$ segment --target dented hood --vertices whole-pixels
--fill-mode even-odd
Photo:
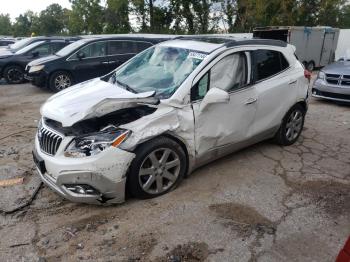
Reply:
[[[55,120],[61,123],[63,127],[71,126],[79,121],[95,117],[99,117],[120,109],[134,107],[141,103],[157,104],[158,99],[154,97],[155,91],[134,94],[113,84],[103,81],[98,78],[83,83],[81,83],[58,93],[49,98],[41,108],[41,115],[48,118]]]

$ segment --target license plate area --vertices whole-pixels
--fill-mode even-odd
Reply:
[[[35,164],[38,168],[40,170],[41,174],[45,174],[46,173],[46,169],[44,160],[38,155],[36,151],[32,151],[33,159],[33,160]]]

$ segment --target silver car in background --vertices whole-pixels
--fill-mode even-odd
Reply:
[[[313,85],[312,92],[312,96],[320,98],[342,102],[350,102],[350,50],[348,50],[346,55],[340,59],[336,62],[326,66],[320,70],[316,79]]]

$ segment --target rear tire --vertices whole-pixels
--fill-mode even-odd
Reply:
[[[12,65],[7,67],[4,69],[4,77],[7,83],[10,84],[19,84],[24,82],[24,71],[22,67],[16,65]]]
[[[144,199],[157,197],[167,193],[175,188],[182,180],[186,171],[187,161],[185,153],[181,146],[172,139],[165,137],[160,137],[144,143],[138,147],[135,151],[136,156],[130,167],[127,183],[128,190],[131,195],[137,198]]]
[[[305,115],[305,110],[300,104],[296,104],[289,110],[283,119],[280,127],[275,136],[275,140],[278,144],[283,146],[287,146],[291,145],[295,143],[299,137],[302,131],[304,125]]]
[[[52,74],[49,81],[49,89],[50,89],[55,92],[58,92],[67,88],[73,85],[73,79],[70,73],[69,73],[65,71],[57,71]]]

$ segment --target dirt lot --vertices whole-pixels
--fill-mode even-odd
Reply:
[[[130,199],[124,204],[108,207],[101,207],[70,203],[40,184],[31,159],[31,152],[40,106],[51,94],[27,84],[10,86],[2,84],[0,88],[0,181],[11,178],[14,185],[0,186],[0,261],[202,261],[333,261],[350,232],[350,107],[312,99],[302,136],[297,144],[284,149],[269,142],[264,142],[231,155],[197,170],[174,191],[159,198],[145,201]]]

